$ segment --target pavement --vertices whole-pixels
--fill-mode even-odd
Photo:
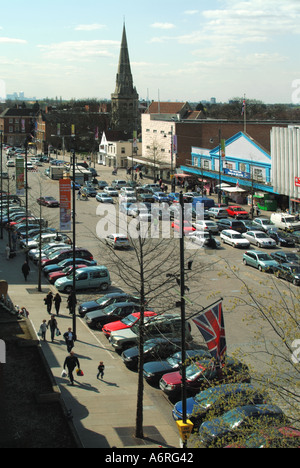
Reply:
[[[135,428],[137,393],[137,373],[128,370],[122,362],[120,356],[112,349],[107,340],[101,333],[95,333],[87,327],[81,318],[77,316],[77,334],[78,338],[74,349],[84,373],[83,377],[75,377],[75,387],[69,386],[69,380],[61,377],[64,361],[68,354],[63,337],[56,338],[53,344],[50,339],[50,331],[47,332],[47,342],[40,342],[41,346],[55,380],[59,388],[67,410],[72,410],[73,422],[83,448],[106,448],[115,447],[119,448],[142,447],[146,448],[163,447],[179,447],[179,435],[171,414],[171,406],[162,396],[160,390],[153,388],[146,384],[144,394],[144,440],[135,439],[134,434]],[[42,292],[38,292],[37,285],[37,267],[31,263],[31,271],[27,282],[25,283],[21,270],[25,257],[21,252],[13,259],[7,261],[5,256],[6,232],[4,232],[4,238],[0,243],[0,277],[9,283],[9,295],[14,305],[25,306],[30,313],[29,319],[37,333],[44,318],[48,321],[50,317],[47,313],[43,300],[49,290],[55,291],[55,288],[43,279]],[[60,315],[57,319],[59,328],[62,334],[72,325],[72,320],[66,307],[66,297],[63,297]],[[97,380],[97,368],[100,361],[105,363],[105,374],[103,380]]]

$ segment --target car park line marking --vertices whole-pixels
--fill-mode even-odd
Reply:
[[[85,323],[80,317],[79,319],[80,321],[89,332],[95,339],[100,346],[100,348],[107,352],[113,360],[117,358],[108,350],[106,348],[102,343],[96,336],[92,331]]]

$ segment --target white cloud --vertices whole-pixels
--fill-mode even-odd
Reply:
[[[2,43],[9,44],[7,43],[16,44],[27,44],[27,41],[25,40],[13,38],[5,37],[0,37],[0,43]]]
[[[191,16],[195,15],[199,13],[199,10],[188,10],[184,12],[185,15],[189,15]]]
[[[119,48],[120,44],[118,41],[104,40],[95,40],[93,41],[73,41],[58,43],[47,45],[38,45],[38,47],[47,58],[50,59],[62,60],[71,61],[77,60],[86,61],[94,57],[110,57],[115,54],[109,49]]]
[[[98,24],[94,23],[96,24],[82,24],[75,27],[75,30],[78,31],[93,31],[102,29],[106,27],[105,25]]]
[[[175,28],[175,25],[171,23],[162,23],[156,22],[158,23],[154,23],[150,26],[153,28],[158,29],[167,30]]]

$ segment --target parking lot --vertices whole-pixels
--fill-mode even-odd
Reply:
[[[242,263],[245,249],[239,249],[222,243],[218,249],[202,248],[193,248],[191,241],[186,239],[186,261],[193,260],[192,270],[187,273],[186,281],[189,289],[186,296],[187,302],[187,317],[193,315],[219,298],[223,298],[226,336],[229,355],[239,352],[240,358],[247,364],[253,366],[258,373],[268,373],[268,366],[259,351],[264,349],[266,341],[277,341],[275,334],[267,324],[258,318],[256,322],[247,325],[247,318],[253,313],[253,298],[245,296],[245,286],[257,296],[266,295],[273,290],[273,301],[280,300],[280,293],[287,287],[287,283],[271,274],[260,271]],[[99,230],[99,221],[104,222],[97,212],[100,203],[94,198],[89,198],[88,201],[78,200],[76,204],[77,246],[85,248],[92,252],[99,265],[105,265],[110,271],[112,285],[109,292],[121,291],[136,293],[137,284],[128,285],[128,275],[120,273],[120,269],[126,270],[126,264],[138,270],[138,257],[133,249],[116,251],[112,253],[110,248],[96,235]],[[149,265],[153,265],[153,269],[160,264],[156,255],[157,249],[163,249],[166,261],[161,271],[166,276],[166,271],[179,271],[179,240],[173,237],[173,232],[171,228],[172,237],[168,239],[149,239],[145,245],[151,258]],[[50,180],[44,173],[45,165],[29,175],[29,206],[35,213],[39,209],[36,201],[41,195],[59,197],[58,182]],[[180,298],[176,281],[169,281],[166,296],[157,294],[155,288],[150,289],[151,308],[159,313],[169,311],[180,313],[175,304]],[[42,217],[49,220],[50,226],[59,229],[59,209],[43,207]],[[107,354],[112,354],[114,350],[100,331],[88,330],[95,341],[100,344]],[[151,397],[167,413],[171,408],[161,394],[161,390],[150,388]],[[97,166],[99,180],[106,180],[109,184],[114,178],[110,168]],[[102,295],[94,291],[78,292],[77,300],[80,303],[97,298]],[[125,368],[119,356],[115,357],[113,363],[129,376],[131,372]],[[191,323],[193,337],[197,343],[203,344],[203,340],[195,326]],[[264,331],[264,341],[258,342],[255,334],[258,328]],[[272,248],[273,252],[278,250],[295,252],[296,248],[281,248]],[[119,171],[119,178],[126,178],[125,171]],[[242,306],[236,304],[236,299],[245,301]],[[289,287],[297,291],[297,287],[291,284]],[[155,274],[152,281],[156,284],[157,278]],[[270,254],[271,249],[262,249]],[[253,245],[249,250],[257,250]],[[164,276],[160,282],[166,281]],[[215,237],[220,241],[220,235]],[[84,324],[85,320],[78,318]],[[38,318],[35,325],[38,327]]]

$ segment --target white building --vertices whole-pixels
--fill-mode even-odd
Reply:
[[[98,164],[106,165],[110,167],[122,168],[126,168],[132,165],[128,162],[132,160],[133,156],[137,156],[141,154],[141,143],[137,141],[136,146],[134,148],[133,140],[129,141],[125,141],[121,140],[116,141],[108,140],[104,131],[99,147],[98,160]]]
[[[271,147],[272,169],[272,181],[274,189],[277,193],[289,197],[290,210],[300,212],[300,126],[291,126],[287,128],[277,127],[273,127],[271,131]]]

